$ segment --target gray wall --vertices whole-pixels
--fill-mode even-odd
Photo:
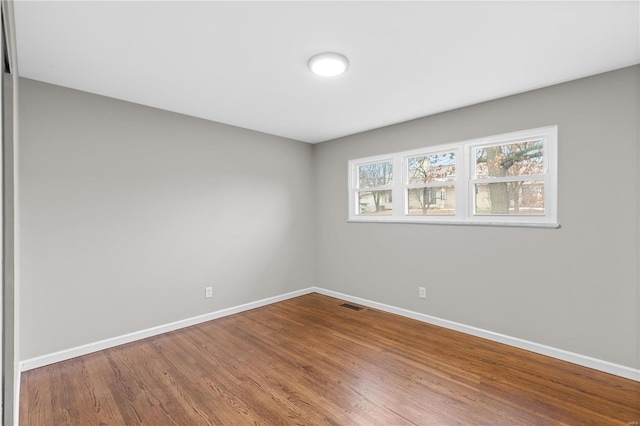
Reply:
[[[21,300],[22,360],[312,286],[314,282],[314,238],[313,149],[311,145],[28,80],[21,80],[20,106]],[[214,298],[204,299],[204,286],[213,286]]]
[[[639,67],[632,67],[384,128],[317,145],[315,150],[316,172],[316,282],[321,287],[593,357],[634,368],[639,368],[640,334],[638,316],[639,203],[638,170]],[[554,124],[559,127],[559,230],[541,229],[396,224],[347,223],[347,160],[355,158],[422,147]],[[427,287],[427,300],[418,299],[418,285]]]
[[[28,80],[21,80],[20,234],[22,360],[314,285],[639,369],[639,212],[638,91],[640,67],[633,67],[433,116],[313,146]],[[559,124],[559,229],[347,223],[347,160],[553,124]],[[214,299],[203,299],[204,286],[214,286]],[[427,286],[427,300],[417,299],[417,286]]]

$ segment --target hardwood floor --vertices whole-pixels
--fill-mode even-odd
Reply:
[[[241,425],[245,424],[368,425],[623,425],[640,421],[640,383],[369,308],[356,311],[339,306],[343,301],[315,293],[26,372],[22,376],[20,425]]]

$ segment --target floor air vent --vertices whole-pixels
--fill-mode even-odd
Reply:
[[[358,306],[346,303],[339,305],[341,306],[352,310],[359,311],[365,308]]]

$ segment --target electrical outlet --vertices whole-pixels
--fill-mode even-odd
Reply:
[[[205,298],[211,298],[213,295],[213,288],[211,287],[206,287],[205,290]]]
[[[424,287],[419,287],[419,298],[421,298],[425,299],[426,297],[426,288]]]

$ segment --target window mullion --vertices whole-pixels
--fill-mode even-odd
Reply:
[[[460,160],[458,168],[459,171],[457,183],[458,185],[456,191],[457,202],[460,207],[456,212],[456,217],[463,220],[467,220],[471,216],[470,211],[471,207],[470,202],[472,203],[470,186],[471,166],[473,162],[470,157],[471,150],[468,144],[463,144],[463,146],[459,148],[458,153]]]
[[[539,174],[537,175],[523,175],[515,176],[495,177],[479,179],[469,179],[474,184],[488,184],[492,183],[515,182],[521,181],[544,180],[548,174]]]
[[[393,201],[392,206],[393,206],[392,215],[393,217],[400,218],[404,216],[405,212],[405,206],[406,204],[404,200],[403,189],[403,184],[405,181],[404,162],[401,155],[398,155],[393,158],[393,178],[394,176],[392,192]]]
[[[382,191],[386,191],[393,190],[393,184],[389,186],[370,187],[356,188],[353,190],[356,192],[363,192]]]
[[[456,185],[456,181],[448,181],[444,182],[431,182],[415,184],[410,184],[404,185],[404,189],[417,189],[421,188],[440,187],[455,187]]]

